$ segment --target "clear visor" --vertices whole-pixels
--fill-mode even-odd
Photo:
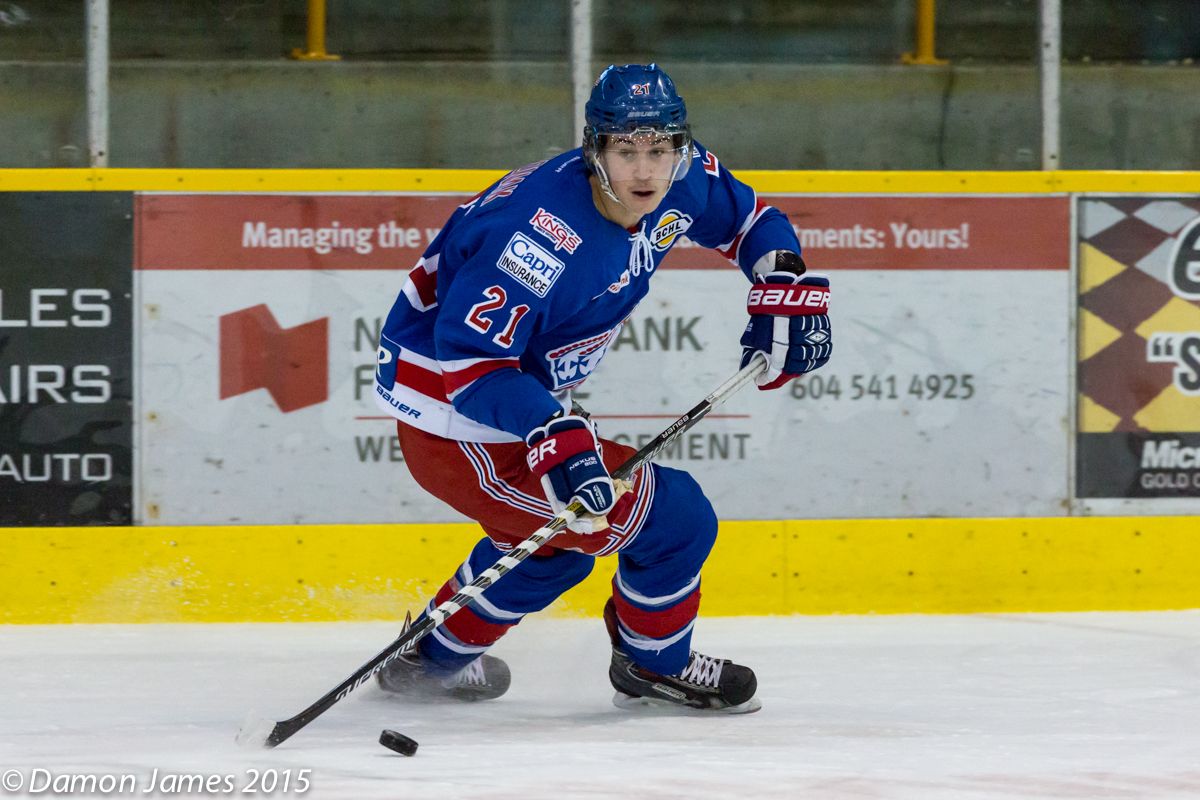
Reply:
[[[597,131],[596,136],[596,157],[608,180],[614,185],[621,183],[643,183],[666,184],[682,179],[690,166],[692,152],[690,135],[686,129],[678,130],[644,127],[630,131],[610,132]]]

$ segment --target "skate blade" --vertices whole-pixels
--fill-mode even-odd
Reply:
[[[759,711],[762,707],[762,702],[756,696],[739,705],[716,709],[700,709],[655,698],[631,696],[617,690],[613,697],[613,705],[624,710],[641,711],[651,711],[679,715],[702,716],[747,714]]]

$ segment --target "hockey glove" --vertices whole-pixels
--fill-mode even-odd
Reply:
[[[528,434],[525,441],[529,448],[526,462],[532,473],[539,477],[544,491],[555,514],[559,513],[573,500],[578,499],[589,513],[603,523],[595,526],[596,519],[580,518],[567,527],[574,532],[588,534],[608,526],[602,518],[613,508],[615,500],[614,485],[600,455],[600,446],[591,422],[577,415],[563,415],[554,417]]]
[[[768,357],[768,368],[755,381],[761,391],[778,388],[799,375],[824,366],[831,354],[831,333],[828,315],[829,299],[829,280],[827,276],[813,273],[803,274],[778,270],[757,277],[749,293],[747,303],[750,320],[740,341],[743,348],[742,367],[747,366],[756,350],[763,352]]]

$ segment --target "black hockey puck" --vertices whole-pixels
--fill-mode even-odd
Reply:
[[[385,729],[381,732],[379,743],[391,750],[406,756],[413,756],[416,752],[419,744],[413,739],[390,729]]]

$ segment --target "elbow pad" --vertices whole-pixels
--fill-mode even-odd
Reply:
[[[806,273],[806,265],[799,254],[791,251],[783,250],[771,250],[764,254],[755,264],[752,269],[752,274],[756,280],[774,272],[784,272],[798,276]]]

